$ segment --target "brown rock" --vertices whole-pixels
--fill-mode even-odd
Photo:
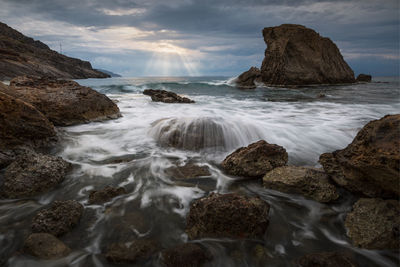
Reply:
[[[70,168],[71,164],[58,157],[47,155],[38,154],[31,151],[17,157],[5,170],[3,178],[3,183],[0,189],[3,196],[7,198],[18,198],[32,196],[45,192],[53,188],[64,180],[68,170]]]
[[[178,179],[193,178],[197,177],[210,176],[211,174],[208,167],[206,166],[200,166],[192,163],[188,163],[187,165],[167,168],[165,172],[174,178]]]
[[[328,84],[355,83],[354,73],[344,60],[338,48],[329,38],[321,37],[318,33],[313,30],[300,25],[288,24],[284,24],[280,26],[265,28],[263,30],[263,36],[267,46],[264,59],[261,68],[261,74],[262,80],[265,84],[275,86],[297,85]]]
[[[121,187],[115,188],[110,186],[106,186],[104,189],[90,192],[89,199],[89,204],[101,204],[109,201],[115,197],[119,196],[120,195],[126,194],[126,190],[125,189]]]
[[[357,82],[371,82],[372,78],[372,76],[367,74],[359,74],[356,79]]]
[[[400,204],[398,200],[385,200],[377,198],[361,198],[354,204],[352,212],[348,213],[345,221],[345,225],[348,231],[348,235],[352,239],[354,244],[359,247],[369,249],[394,249],[398,250],[400,247]]]
[[[329,202],[335,200],[339,197],[335,186],[330,183],[327,176],[323,170],[307,167],[283,166],[282,167],[278,167],[267,173],[263,178],[263,185],[268,188],[288,193],[300,194],[320,202]]]
[[[388,115],[378,120],[371,121],[360,130],[352,142],[344,149],[335,151],[331,153],[325,153],[320,156],[320,162],[328,175],[337,183],[353,193],[359,193],[369,197],[395,198],[399,196],[400,192],[400,149],[400,114],[396,115]]]
[[[61,241],[54,236],[50,234],[46,233],[33,233],[25,240],[24,247],[24,251],[29,254],[33,256],[37,257],[41,259],[56,259],[64,257],[68,255],[71,251],[69,247],[68,247]]]
[[[173,92],[162,90],[147,89],[143,91],[143,94],[146,95],[151,96],[152,101],[156,102],[173,103],[195,103],[195,101],[188,99],[190,98],[182,97]]]
[[[42,210],[37,213],[34,217],[32,223],[32,231],[36,233],[49,233],[57,237],[62,235],[68,232],[77,225],[83,213],[84,208],[80,203],[74,200],[69,200],[65,201],[54,201],[51,207]]]
[[[357,265],[350,256],[343,253],[337,252],[321,252],[319,253],[307,254],[298,259],[294,260],[294,266],[303,267],[358,267],[358,263]]]
[[[266,202],[257,197],[251,197],[234,194],[212,194],[207,197],[202,198],[195,201],[191,204],[190,211],[187,217],[187,222],[186,231],[190,240],[201,238],[210,237],[221,238],[225,237],[230,238],[262,238],[268,226],[269,220],[268,221],[269,206]]]
[[[120,116],[119,107],[106,96],[88,87],[81,86],[77,83],[73,81],[61,80],[47,77],[23,76],[11,80],[9,89],[6,93],[14,96],[32,105],[41,112],[56,126],[65,126],[107,119],[116,118]]]
[[[150,240],[142,239],[144,240],[135,240],[129,243],[131,244],[123,243],[115,243],[109,246],[106,254],[106,258],[108,262],[115,263],[135,263],[139,261],[143,261],[147,259],[159,249],[157,242]]]
[[[256,88],[255,80],[256,81],[260,81],[261,75],[261,73],[259,69],[255,67],[251,67],[248,71],[245,72],[238,76],[239,77],[235,80],[237,87],[238,87],[242,89],[252,89]]]
[[[193,243],[185,243],[187,244],[182,244],[172,248],[165,250],[161,253],[162,261],[163,265],[167,267],[177,267],[175,266],[184,267],[200,267],[204,265],[207,261],[211,260],[211,255],[204,250],[200,245]]]
[[[263,140],[253,143],[246,147],[241,147],[226,157],[221,164],[222,167],[228,174],[250,178],[260,178],[268,172],[277,167],[286,165],[288,160],[288,155],[285,149],[278,145],[270,144]]]

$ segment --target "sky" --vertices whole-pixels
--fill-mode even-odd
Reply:
[[[262,35],[262,28],[289,23],[304,25],[315,30],[325,37],[329,37],[336,43],[347,62],[356,74],[367,73],[377,76],[398,76],[400,55],[399,48],[399,0],[214,0],[48,0],[0,0],[0,21],[35,39],[39,39],[56,51],[60,51],[60,43],[64,54],[90,61],[94,67],[109,70],[127,77],[151,76],[235,76],[253,66],[261,67],[266,47]]]

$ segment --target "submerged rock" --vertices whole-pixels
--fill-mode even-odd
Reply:
[[[115,263],[135,263],[139,261],[143,261],[151,257],[154,253],[158,251],[159,247],[158,243],[153,240],[142,239],[140,240],[135,240],[131,242],[127,243],[115,243],[109,246],[106,254],[106,258],[108,262]]]
[[[89,197],[89,204],[101,204],[109,201],[115,197],[116,197],[120,195],[126,194],[126,190],[125,189],[121,187],[116,188],[109,186],[107,186],[101,190],[95,191],[91,191]]]
[[[337,252],[321,252],[319,253],[307,254],[298,259],[294,260],[294,266],[303,267],[358,267],[359,265],[353,261],[353,260],[350,256],[343,253]]]
[[[330,183],[327,176],[323,170],[307,167],[283,166],[282,167],[278,167],[267,173],[263,178],[263,185],[268,188],[288,193],[300,194],[320,202],[329,202],[335,200],[339,197],[335,186]]]
[[[369,249],[394,249],[398,250],[400,247],[400,204],[398,200],[385,200],[377,198],[361,198],[354,204],[352,212],[348,213],[345,220],[345,225],[348,231],[348,235],[352,239],[354,244],[359,247]]]
[[[369,197],[395,198],[400,195],[400,149],[400,114],[395,115],[388,115],[378,120],[371,121],[360,130],[352,142],[344,149],[335,151],[331,153],[322,154],[319,161],[328,175],[338,184],[355,193],[360,193]]]
[[[72,250],[64,244],[64,243],[54,236],[50,234],[46,233],[33,233],[25,240],[24,247],[24,251],[29,254],[33,256],[37,257],[41,259],[56,259],[64,257],[68,255]]]
[[[252,89],[256,88],[255,80],[256,81],[260,81],[261,75],[260,69],[259,69],[255,67],[251,67],[248,71],[245,72],[238,76],[239,77],[235,80],[237,87],[238,87],[242,89]]]
[[[356,79],[357,82],[371,82],[372,78],[372,76],[367,74],[359,74]]]
[[[143,94],[146,95],[151,96],[152,101],[156,102],[173,103],[194,103],[196,102],[186,97],[182,97],[173,92],[162,90],[147,89],[143,91]]]
[[[32,196],[45,192],[55,187],[65,179],[67,172],[71,165],[71,164],[65,161],[60,157],[38,154],[32,151],[18,156],[5,170],[3,178],[3,183],[0,189],[3,196],[7,198],[18,198]]]
[[[187,165],[181,166],[171,167],[169,168],[165,171],[167,175],[171,176],[176,179],[195,178],[197,177],[210,176],[211,174],[208,167],[206,166],[200,166],[192,163],[188,163]]]
[[[161,256],[161,260],[164,266],[169,267],[177,267],[175,266],[184,267],[200,267],[204,265],[207,261],[211,260],[211,254],[209,253],[199,245],[194,243],[185,243],[187,244],[182,244],[172,248],[162,251]]]
[[[57,237],[62,235],[70,231],[78,224],[81,217],[84,209],[82,205],[78,202],[74,200],[68,200],[66,201],[54,201],[50,207],[42,210],[37,213],[34,217],[32,223],[32,231],[36,233],[49,233]]]
[[[222,167],[228,174],[250,178],[260,178],[268,172],[277,167],[286,165],[288,160],[288,154],[284,148],[275,144],[270,144],[263,140],[253,143],[246,147],[241,147],[226,157],[221,164]]]
[[[322,84],[330,84],[353,83],[355,82],[353,71],[344,60],[338,48],[329,38],[321,37],[318,33],[313,30],[300,25],[288,24],[284,24],[276,27],[263,28],[263,36],[267,46],[261,68],[261,79],[265,84],[275,86],[299,85]]]
[[[223,195],[213,193],[207,197],[196,200],[191,204],[189,213],[186,220],[187,222],[186,231],[190,240],[201,238],[210,237],[221,238],[225,237],[230,238],[262,238],[268,226],[269,221],[268,216],[270,206],[264,201],[257,197],[251,197],[235,194],[225,194]]]
[[[24,101],[32,105],[41,112],[56,126],[65,126],[107,119],[116,118],[120,116],[120,112],[118,106],[106,96],[88,87],[81,86],[74,81],[66,80],[60,80],[48,77],[23,76],[12,79],[7,93]]]

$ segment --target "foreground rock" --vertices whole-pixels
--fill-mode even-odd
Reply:
[[[201,166],[191,163],[189,163],[183,166],[171,167],[167,169],[166,168],[166,173],[176,179],[195,178],[197,177],[210,176],[211,174],[208,167],[206,166]]]
[[[354,244],[359,247],[369,249],[394,249],[398,250],[400,247],[400,204],[398,200],[384,200],[376,198],[362,198],[355,203],[352,211],[346,216],[345,225],[348,231],[348,235],[352,239]]]
[[[82,205],[78,202],[74,200],[68,200],[66,201],[54,201],[50,207],[42,210],[37,213],[34,217],[32,223],[32,231],[36,233],[49,233],[57,237],[62,235],[70,231],[78,224],[81,217],[84,209]]]
[[[248,71],[245,72],[238,76],[239,77],[235,80],[237,87],[238,87],[242,89],[252,89],[256,88],[255,80],[256,81],[260,81],[261,79],[261,74],[260,69],[259,69],[255,67],[251,67]]]
[[[29,254],[33,256],[37,257],[41,259],[56,259],[64,257],[68,255],[71,251],[69,247],[68,247],[61,241],[54,236],[50,234],[46,233],[33,233],[25,240],[24,247],[24,251]]]
[[[116,197],[127,193],[125,189],[121,187],[115,188],[110,186],[106,186],[104,189],[90,192],[89,199],[89,204],[101,204],[107,202]]]
[[[28,37],[13,29],[5,24],[0,22],[0,80],[8,80],[21,75],[37,75],[41,76],[45,75],[62,78],[80,79],[81,78],[106,78],[111,76],[93,69],[89,62],[70,57],[60,54],[55,51],[50,49],[46,44]]]
[[[306,167],[285,166],[281,167],[278,167],[267,173],[263,178],[263,185],[268,188],[288,193],[300,194],[320,202],[329,202],[337,199],[339,196],[335,186],[330,183],[327,176],[324,171],[319,169]]]
[[[343,253],[337,252],[323,252],[310,254],[305,255],[298,259],[294,261],[294,266],[303,267],[358,267],[358,264],[355,263],[351,257]]]
[[[356,79],[357,82],[371,82],[372,78],[372,76],[367,74],[359,74]]]
[[[378,120],[375,120],[370,122],[362,128],[352,142],[344,149],[335,151],[331,153],[325,153],[320,156],[320,162],[328,175],[338,184],[355,193],[360,193],[369,197],[396,198],[400,195],[400,153],[399,149],[400,145],[400,115],[388,115]]]
[[[65,179],[67,172],[71,165],[71,164],[58,157],[47,155],[38,154],[30,151],[29,153],[23,154],[17,157],[5,170],[3,177],[3,183],[0,188],[2,196],[8,198],[18,198],[32,196],[45,192],[55,187]]]
[[[194,243],[185,243],[187,244],[182,244],[170,249],[164,250],[161,254],[162,262],[164,266],[169,267],[177,267],[175,266],[184,267],[200,267],[204,265],[207,261],[211,260],[212,256],[199,245]]]
[[[253,143],[246,147],[241,147],[226,157],[221,164],[222,167],[228,174],[250,178],[260,178],[268,172],[277,167],[286,165],[288,160],[288,155],[285,149],[278,145],[270,144],[263,140]]]
[[[269,221],[268,216],[270,206],[264,201],[256,197],[251,197],[234,194],[216,194],[212,193],[210,196],[199,199],[195,201],[191,204],[190,211],[187,217],[187,225],[186,231],[190,240],[208,237],[221,238],[225,237],[230,238],[262,238],[268,226]]]
[[[88,87],[81,86],[77,83],[73,81],[62,80],[58,80],[54,78],[30,76],[22,76],[11,80],[10,85],[6,93],[22,100],[32,105],[41,112],[56,126],[65,126],[107,119],[116,118],[120,116],[120,112],[118,106],[106,96]]]
[[[143,94],[146,95],[151,96],[152,101],[156,102],[173,103],[194,103],[196,102],[186,97],[182,97],[173,92],[162,90],[147,89],[143,91]]]
[[[141,240],[136,240],[132,242],[126,243],[117,243],[110,245],[107,251],[106,256],[107,261],[114,263],[135,263],[139,261],[143,261],[147,259],[156,252],[157,252],[159,248],[158,243],[152,240],[143,239]]]

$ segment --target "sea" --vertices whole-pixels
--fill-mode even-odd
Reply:
[[[289,165],[321,167],[318,161],[320,154],[345,148],[367,122],[400,112],[400,77],[374,77],[373,82],[348,85],[294,88],[276,88],[259,85],[256,89],[244,90],[235,87],[232,77],[151,77],[76,80],[82,85],[88,86],[108,96],[119,106],[122,117],[117,119],[59,128],[60,142],[52,152],[73,164],[73,169],[63,183],[54,190],[37,197],[26,199],[0,201],[0,253],[8,266],[111,266],[103,256],[109,245],[116,242],[128,242],[141,238],[155,239],[163,249],[189,241],[185,231],[186,219],[191,202],[211,193],[238,193],[259,197],[270,204],[269,226],[262,240],[204,239],[192,241],[201,244],[214,256],[207,266],[292,266],[293,260],[307,253],[330,251],[339,251],[350,254],[362,266],[399,266],[399,255],[394,251],[365,250],[353,246],[347,235],[343,220],[357,198],[342,190],[342,197],[332,204],[322,204],[295,194],[288,194],[263,188],[261,180],[246,180],[226,174],[220,167],[221,161],[236,149],[262,139],[285,148],[289,156]],[[53,201],[75,199],[86,207],[79,225],[60,239],[74,250],[69,256],[59,260],[39,261],[20,252],[24,238],[29,234],[31,221],[35,213]],[[167,146],[161,143],[168,129],[177,128],[182,138],[190,137],[190,125],[196,126],[208,148],[194,150]],[[184,165],[189,162],[209,167],[212,176],[179,180],[169,176],[166,171],[170,167]],[[159,89],[168,90],[195,100],[194,104],[171,104],[155,102],[141,92],[146,89]],[[103,205],[88,205],[88,196],[91,190],[98,190],[108,185],[125,188],[127,193]],[[150,260],[128,266],[160,266],[159,255],[154,255]]]

